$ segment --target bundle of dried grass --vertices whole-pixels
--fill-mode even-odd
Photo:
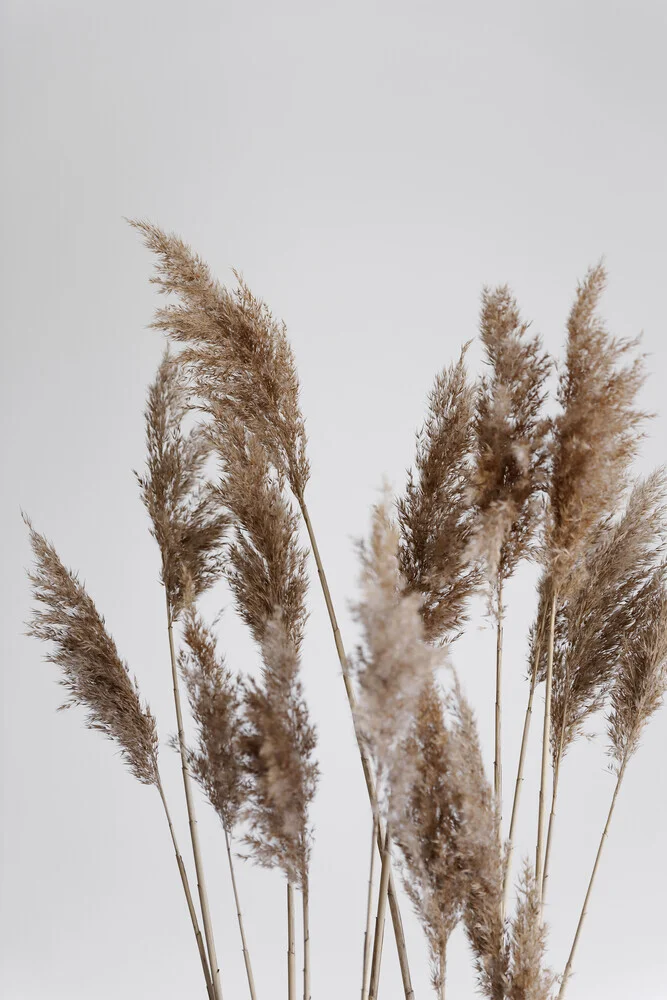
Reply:
[[[237,421],[263,446],[278,474],[288,482],[302,512],[323,593],[350,706],[354,713],[354,692],[348,670],[347,659],[318,545],[305,499],[305,489],[309,476],[305,427],[299,404],[299,380],[284,324],[277,323],[264,303],[254,297],[235,270],[239,288],[232,294],[213,278],[207,266],[180,238],[149,223],[135,220],[130,223],[143,234],[146,245],[159,259],[153,280],[161,292],[177,294],[180,302],[158,310],[153,326],[166,331],[175,342],[184,345],[179,358],[187,371],[193,392],[193,405],[210,414],[223,435]],[[414,1000],[400,912],[390,875],[390,904],[406,1000]],[[360,744],[362,763],[371,806],[377,808],[371,768]],[[383,832],[378,828],[378,844],[383,841]]]
[[[61,709],[79,705],[85,707],[87,728],[101,732],[119,747],[121,758],[134,776],[143,784],[154,786],[159,793],[167,820],[210,1000],[218,1000],[195,910],[185,868],[178,845],[158,769],[158,738],[155,720],[148,707],[141,703],[136,681],[131,678],[127,666],[120,658],[115,643],[93,601],[75,574],[64,566],[55,549],[44,536],[35,531],[29,519],[24,517],[29,530],[30,541],[37,565],[29,575],[36,607],[29,622],[28,634],[53,645],[47,659],[62,670],[61,683],[69,694]]]
[[[158,543],[162,558],[161,578],[169,599],[171,618],[175,619],[187,601],[197,598],[220,578],[222,570],[222,546],[230,518],[220,506],[213,483],[207,476],[206,466],[211,454],[211,442],[204,426],[196,425],[186,434],[184,424],[188,409],[187,392],[179,362],[165,351],[154,382],[150,387],[145,415],[147,452],[147,469],[143,476],[137,476],[143,501],[151,519],[153,535]]]
[[[465,624],[468,600],[479,584],[479,571],[467,556],[472,528],[472,506],[469,496],[474,445],[475,388],[468,380],[464,359],[469,345],[465,345],[457,362],[440,372],[429,395],[426,421],[417,434],[415,472],[409,471],[405,493],[397,502],[398,521],[400,526],[400,567],[410,591],[423,595],[421,609],[427,641],[451,641]]]
[[[662,563],[653,572],[642,589],[633,599],[634,613],[633,625],[626,637],[610,693],[610,710],[608,720],[609,750],[617,776],[613,796],[599,845],[567,963],[562,978],[558,999],[562,1000],[572,971],[572,966],[602,853],[628,763],[638,748],[643,730],[662,703],[667,689],[667,563]]]
[[[635,407],[636,396],[645,380],[644,358],[640,356],[623,364],[638,344],[638,339],[617,339],[610,336],[595,311],[607,278],[602,264],[597,264],[579,285],[567,326],[568,333],[565,366],[560,378],[557,396],[562,409],[554,424],[544,560],[547,579],[545,590],[549,610],[544,612],[549,622],[547,645],[546,687],[542,750],[542,767],[536,855],[536,877],[541,890],[544,867],[543,847],[546,822],[546,787],[551,727],[551,708],[555,626],[559,601],[566,600],[568,588],[576,584],[579,566],[599,524],[615,510],[627,486],[629,465],[636,454],[641,439],[640,426],[646,415]]]

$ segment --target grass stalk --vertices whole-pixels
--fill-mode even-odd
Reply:
[[[502,917],[504,918],[507,910],[511,880],[511,870],[520,799],[524,778],[525,761],[532,718],[532,710],[535,690],[537,685],[537,674],[542,643],[538,641],[536,649],[531,677],[528,699],[524,722],[513,800],[508,837],[506,860],[503,883]]]
[[[310,950],[310,918],[309,903],[310,899],[308,882],[306,880],[302,892],[303,943],[304,953],[303,978],[303,1000],[311,1000],[311,973]]]
[[[442,947],[439,959],[439,977],[438,1000],[445,1000],[446,996],[446,961],[447,943],[445,942]]]
[[[288,880],[287,885],[287,916],[288,938],[287,960],[288,980],[288,1000],[296,1000],[296,965],[295,942],[295,925],[294,892],[293,885]]]
[[[367,900],[366,921],[364,940],[362,974],[361,1000],[368,1000],[370,973],[372,918],[374,888],[377,830],[378,821],[374,816],[372,831]]]
[[[242,914],[236,880],[231,848],[231,839],[228,830],[225,828],[224,832],[230,873],[242,946],[242,950],[248,983],[251,1000],[256,1000],[256,994],[249,950],[247,945]]]
[[[494,797],[496,805],[498,822],[498,839],[502,844],[502,741],[501,737],[502,719],[502,669],[503,635],[502,589],[502,582],[499,576],[497,588],[498,610],[496,642],[496,668],[495,691],[495,746],[494,769]]]
[[[348,699],[353,716],[353,724],[355,716],[356,698],[349,673],[347,659],[328,584],[305,499],[301,496],[298,498],[316,565],[328,613]],[[405,1000],[414,1000],[414,991],[412,986],[405,938],[393,875],[390,868],[388,875],[387,892],[397,948]],[[354,727],[370,802],[375,815],[378,811],[378,804],[371,764],[355,723]],[[382,822],[378,822],[377,837],[378,848],[384,860],[385,835]]]
[[[549,874],[550,860],[556,811],[557,800],[559,785],[560,768],[563,754],[568,703],[568,695],[569,691],[567,677],[566,680],[566,690],[558,749],[554,763],[552,795],[546,842],[544,865],[541,890],[541,905],[543,910]]]
[[[624,776],[629,756],[626,754],[619,770],[615,787],[607,818],[600,841],[594,864],[570,952],[562,978],[557,1000],[562,1000],[565,994],[567,984],[570,977],[574,958],[588,906],[604,845],[606,840],[620,789]]]
[[[178,732],[178,742],[181,760],[181,766],[192,847],[203,923],[215,1000],[222,1000],[222,993],[219,968],[217,958],[204,875],[190,776],[188,771],[176,658],[173,634],[173,624],[169,596],[166,590],[168,633],[173,686],[173,692]]]
[[[391,842],[388,827],[385,837],[377,906],[369,989],[369,1000],[377,1000],[379,986],[384,928],[388,895],[389,878],[391,873]]]
[[[157,788],[162,802],[170,833],[181,880],[196,941],[202,965],[209,1000],[215,1000],[215,998],[208,960],[194,904],[184,863],[179,848],[170,813],[161,781],[158,775]]]
[[[546,791],[551,725],[551,707],[553,672],[555,622],[557,595],[554,590],[551,602],[546,679],[545,705],[542,743],[541,774],[539,797],[537,842],[536,847],[536,881],[538,888],[539,901],[541,907],[542,894],[544,830],[546,817]]]

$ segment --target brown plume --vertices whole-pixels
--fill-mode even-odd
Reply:
[[[483,558],[489,582],[494,586],[499,585],[512,574],[518,562],[529,553],[541,512],[540,494],[546,482],[547,442],[549,423],[542,414],[545,397],[545,382],[551,370],[551,361],[543,350],[540,336],[527,336],[529,324],[522,322],[516,301],[504,284],[491,291],[488,287],[483,290],[480,323],[480,333],[491,374],[483,378],[477,399],[476,420],[476,467],[472,481],[476,510],[473,550]]]
[[[241,688],[216,652],[215,638],[193,606],[189,607],[183,623],[183,638],[186,645],[179,657],[181,673],[186,684],[190,706],[197,731],[197,747],[188,753],[189,769],[208,798],[228,833],[232,833],[248,794],[248,781],[244,771],[241,753],[242,735]]]
[[[121,757],[132,773],[143,784],[158,785],[157,759],[158,741],[155,720],[147,707],[141,704],[137,686],[118,654],[117,648],[92,600],[76,576],[62,564],[53,546],[34,530],[29,520],[25,518],[37,567],[29,575],[36,606],[29,622],[28,634],[53,644],[46,658],[62,670],[61,682],[69,694],[62,708],[78,705],[85,706],[87,728],[99,731],[118,745]]]
[[[555,980],[554,975],[544,968],[547,931],[541,917],[539,896],[534,872],[529,863],[525,861],[519,885],[517,909],[511,923],[510,933],[511,966],[509,987],[506,1000],[550,1000]]]
[[[291,884],[307,887],[311,839],[307,812],[314,797],[319,770],[312,757],[316,744],[315,730],[310,723],[300,681],[298,652],[278,612],[267,622],[261,646],[263,663],[261,683],[249,678],[246,685],[245,706],[246,727],[242,744],[246,763],[251,780],[251,790],[246,814],[250,824],[250,832],[245,838],[256,862],[265,867],[280,867]]]
[[[633,627],[626,633],[624,646],[611,690],[608,729],[612,756],[618,766],[622,766],[636,751],[645,725],[662,703],[667,685],[667,564],[662,563],[654,571],[633,602],[634,618]]]
[[[638,482],[632,492],[622,517],[605,519],[594,534],[579,575],[577,587],[560,607],[556,622],[552,711],[552,748],[554,755],[564,752],[580,732],[586,718],[603,707],[611,680],[627,641],[642,616],[645,587],[652,577],[664,551],[667,534],[667,506],[665,472],[660,470]]]
[[[143,234],[145,245],[157,256],[156,275],[152,280],[162,292],[176,294],[180,302],[158,309],[153,326],[167,332],[173,340],[185,345],[179,359],[186,366],[198,403],[224,427],[231,418],[237,418],[255,434],[269,452],[271,461],[286,478],[297,497],[302,497],[309,475],[305,427],[299,404],[299,383],[292,351],[287,338],[285,325],[276,321],[265,304],[254,296],[238,273],[234,271],[239,287],[231,293],[214,279],[207,265],[175,234],[168,234],[150,223],[136,220],[130,223]]]
[[[471,505],[468,497],[471,475],[471,459],[474,442],[475,387],[468,382],[465,366],[466,344],[457,363],[446,368],[437,376],[430,394],[426,421],[418,433],[415,462],[416,472],[409,471],[405,494],[397,502],[398,519],[401,531],[399,555],[401,571],[407,582],[409,592],[421,594],[425,636],[430,641],[451,640],[464,624],[468,599],[479,583],[478,569],[468,561],[467,551],[471,530]]]
[[[555,418],[547,538],[547,565],[557,591],[561,593],[566,578],[577,564],[598,524],[615,509],[626,487],[628,470],[642,437],[639,428],[646,415],[635,408],[635,398],[645,379],[643,356],[622,364],[638,343],[638,339],[615,339],[610,336],[595,311],[606,282],[606,273],[601,263],[590,269],[578,290],[567,324],[568,337],[565,367],[560,377],[558,397],[563,412]]]
[[[175,617],[188,600],[195,599],[220,578],[222,570],[221,548],[229,522],[228,515],[222,510],[212,483],[207,479],[205,467],[211,453],[211,443],[204,427],[198,426],[186,433],[182,428],[187,409],[187,396],[178,364],[166,352],[149,392],[146,413],[147,468],[144,476],[137,476],[143,500],[152,522],[152,533],[158,543],[162,557],[162,581],[169,597],[171,616]]]
[[[383,500],[373,507],[370,538],[357,544],[362,568],[360,579],[361,599],[351,607],[354,617],[361,627],[362,639],[354,664],[359,694],[356,715],[359,731],[368,744],[377,772],[379,798],[387,810],[391,798],[398,802],[402,798],[398,789],[411,779],[402,769],[404,761],[401,749],[416,710],[421,692],[443,661],[442,652],[425,642],[423,622],[420,613],[421,597],[418,593],[407,594],[399,563],[399,532],[389,513],[390,497],[386,490]]]

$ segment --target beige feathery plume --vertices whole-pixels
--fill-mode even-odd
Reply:
[[[472,548],[483,558],[489,583],[497,590],[514,571],[519,561],[529,554],[542,509],[540,494],[545,487],[549,422],[544,418],[545,384],[553,363],[543,349],[540,337],[526,335],[530,324],[522,322],[516,301],[505,284],[493,290],[484,287],[480,320],[480,334],[491,373],[482,379],[475,416],[476,460],[472,483],[476,512]]]
[[[568,587],[575,586],[582,558],[601,522],[615,510],[626,488],[630,463],[635,456],[642,436],[639,428],[647,415],[636,408],[636,396],[646,377],[643,356],[624,362],[638,344],[638,339],[615,339],[610,336],[595,311],[607,278],[602,264],[597,264],[579,285],[567,326],[568,333],[565,366],[560,376],[558,395],[561,411],[554,421],[544,556],[547,602],[544,616],[548,622],[545,706],[542,745],[542,758],[536,853],[536,876],[541,893],[544,868],[543,848],[546,822],[546,788],[550,740],[555,628],[560,603],[567,598]]]
[[[155,381],[150,387],[146,412],[147,469],[143,476],[137,476],[143,500],[152,522],[152,533],[158,543],[162,557],[162,581],[168,594],[172,618],[176,617],[188,600],[196,599],[220,578],[222,571],[221,549],[230,519],[221,507],[212,483],[206,476],[206,464],[211,454],[211,443],[204,427],[196,426],[186,434],[182,426],[189,406],[180,365],[166,352],[159,367]]]
[[[254,296],[236,270],[237,290],[231,293],[213,278],[207,265],[175,234],[168,234],[150,222],[133,220],[131,224],[143,234],[145,245],[157,256],[156,275],[152,280],[162,292],[175,294],[181,300],[157,311],[153,327],[166,331],[173,340],[184,345],[180,360],[187,370],[200,405],[224,423],[231,417],[236,417],[258,437],[269,451],[273,463],[288,480],[296,496],[302,496],[309,476],[305,427],[299,404],[299,383],[293,355],[284,325],[275,320],[266,305]]]
[[[183,624],[183,638],[185,645],[180,654],[179,663],[181,674],[185,682],[190,706],[197,733],[197,746],[188,753],[189,769],[206,795],[221,821],[226,832],[232,834],[248,793],[247,778],[243,770],[240,752],[242,729],[241,701],[242,693],[239,683],[226,667],[223,659],[217,654],[215,638],[192,605],[188,611]]]
[[[465,622],[467,602],[479,583],[478,568],[468,560],[467,551],[470,539],[472,506],[469,499],[474,439],[475,388],[468,380],[465,365],[466,345],[456,363],[446,368],[437,376],[429,397],[426,421],[418,432],[415,463],[416,472],[409,471],[405,494],[396,502],[400,531],[400,566],[410,592],[422,594],[422,609],[426,638],[433,642],[453,639]]]
[[[355,671],[358,686],[357,725],[369,745],[378,781],[378,795],[386,816],[390,810],[390,803],[402,781],[400,775],[403,759],[401,748],[414,716],[422,690],[431,680],[435,671],[443,662],[443,652],[425,641],[423,621],[420,612],[422,601],[420,593],[407,593],[399,559],[399,531],[389,514],[389,496],[386,490],[383,500],[374,506],[369,539],[358,544],[361,563],[361,599],[351,606],[354,617],[361,627],[362,640],[356,654]]]
[[[214,440],[222,465],[223,478],[218,490],[218,497],[228,510],[234,524],[234,540],[231,546],[226,574],[234,595],[238,612],[249,628],[256,642],[261,646],[266,628],[276,609],[280,607],[284,627],[298,651],[301,645],[306,618],[305,599],[307,588],[306,563],[307,553],[298,542],[298,519],[286,497],[283,478],[272,466],[269,454],[258,439],[247,431],[239,421],[231,421],[223,430],[214,432]]]
[[[667,563],[661,563],[653,572],[641,590],[632,598],[633,626],[626,635],[623,649],[610,692],[610,710],[608,718],[609,749],[617,774],[613,796],[601,838],[569,955],[561,981],[558,1000],[562,1000],[571,974],[574,959],[603,850],[628,763],[638,748],[644,727],[662,704],[667,688]]]
[[[552,973],[544,968],[544,962],[546,947],[546,928],[541,919],[539,894],[533,869],[527,860],[524,865],[519,884],[517,909],[510,925],[510,951],[511,957],[510,982],[507,994],[507,1000],[551,1000],[555,977]]]
[[[450,935],[460,918],[467,888],[467,876],[458,863],[458,844],[460,836],[460,794],[458,779],[452,765],[452,750],[453,738],[445,722],[442,699],[435,684],[428,684],[422,693],[414,720],[402,751],[412,778],[404,808],[394,820],[393,835],[404,861],[403,884],[425,932],[429,946],[433,987],[440,998],[444,1000],[445,992],[447,947]]]
[[[157,759],[158,741],[155,719],[147,707],[141,704],[136,683],[130,676],[127,666],[121,661],[114,641],[107,631],[104,620],[76,575],[62,564],[54,547],[24,518],[29,530],[31,544],[37,567],[29,573],[34,599],[39,606],[31,615],[28,634],[53,644],[47,659],[61,668],[61,683],[69,694],[62,708],[78,705],[86,707],[86,727],[101,732],[119,747],[121,757],[134,776],[143,784],[158,785]]]
[[[54,548],[43,536],[34,530],[28,518],[24,516],[36,562],[36,569],[28,574],[37,606],[30,619],[28,634],[54,645],[48,655],[49,661],[60,667],[62,674],[60,682],[68,692],[68,698],[62,708],[78,705],[85,706],[87,727],[101,732],[119,746],[121,757],[132,773],[142,784],[153,785],[159,793],[167,821],[210,1000],[217,1000],[218,996],[212,977],[187,877],[158,770],[158,738],[155,720],[148,707],[141,704],[136,682],[130,676],[126,665],[120,658],[114,641],[107,631],[104,620],[77,576],[63,565]]]
[[[461,828],[457,850],[460,865],[467,878],[467,889],[463,909],[463,921],[474,956],[480,993],[490,1000],[504,1000],[509,981],[509,953],[502,913],[503,883],[503,852],[497,836],[498,822],[492,791],[485,775],[477,728],[472,710],[464,696],[455,674],[454,686],[449,703],[451,718],[453,772],[458,775],[460,819]]]

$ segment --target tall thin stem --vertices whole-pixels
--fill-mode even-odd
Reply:
[[[287,960],[288,976],[288,1000],[296,1000],[296,965],[295,942],[295,922],[294,899],[294,890],[292,885],[288,880],[287,885],[287,916],[288,938]]]
[[[389,878],[391,871],[391,842],[388,827],[387,829],[383,854],[377,908],[369,991],[369,1000],[377,1000],[380,976],[382,948],[388,891]]]
[[[309,885],[307,880],[303,884],[302,895],[303,940],[304,954],[303,977],[303,1000],[311,1000],[311,985],[310,981],[311,977],[310,952]]]
[[[525,716],[513,801],[507,845],[507,850],[503,884],[502,918],[504,919],[507,910],[511,880],[511,870],[521,790],[523,785],[525,761],[532,716],[532,709],[537,680],[537,675],[541,649],[541,639],[538,639],[531,676],[529,694]]]
[[[369,798],[374,815],[378,813],[378,803],[371,763],[357,728],[355,715],[356,699],[349,672],[347,660],[327,580],[306,504],[302,495],[298,499],[308,534],[330,621],[348,699],[352,713],[355,733],[358,745]],[[414,1000],[414,991],[412,986],[405,937],[394,882],[393,874],[390,869],[388,877],[388,897],[398,954],[405,1000]],[[377,828],[377,840],[379,852],[383,855],[385,839],[383,825],[380,821]]]
[[[545,703],[542,746],[541,771],[541,776],[539,796],[538,827],[536,851],[536,881],[540,903],[542,898],[543,853],[544,831],[546,816],[546,790],[550,740],[554,647],[555,622],[557,595],[554,589],[552,597],[551,606],[548,645]]]
[[[496,804],[499,842],[502,843],[502,760],[501,737],[502,715],[502,667],[503,635],[502,580],[499,574],[497,586],[497,598],[498,602],[497,619],[496,652],[495,708],[495,747],[494,770],[494,796]]]
[[[178,733],[178,741],[181,760],[181,766],[192,847],[205,937],[215,996],[215,1000],[222,1000],[222,993],[219,968],[217,958],[205,882],[193,796],[187,762],[176,658],[173,634],[173,623],[169,595],[165,589],[167,609],[168,634],[173,686],[173,691]]]
[[[571,949],[563,975],[557,1000],[562,1000],[571,974],[572,965],[584,920],[587,912],[588,905],[603,849],[606,840],[617,799],[626,769],[628,758],[627,753],[622,761],[604,829],[602,834],[588,886]]]
[[[438,1000],[445,1000],[446,994],[446,965],[447,943],[446,941],[442,946],[439,958],[439,975],[438,996]]]
[[[246,939],[242,914],[236,880],[231,848],[231,839],[228,830],[224,828],[225,839],[230,873],[242,946],[242,950],[245,966],[251,1000],[256,1000],[256,996],[254,980],[249,951]]]
[[[215,995],[211,978],[209,964],[194,905],[185,866],[179,848],[170,813],[161,781],[158,775],[157,787],[162,803],[167,821],[184,892],[193,929],[202,965],[209,1000],[214,1000]]]
[[[544,867],[541,890],[541,905],[543,910],[549,874],[550,860],[556,811],[560,771],[564,747],[566,725],[569,696],[569,668],[566,674],[566,688],[558,747],[553,768],[553,782],[551,806],[546,842]]]
[[[364,937],[361,1000],[368,1000],[368,995],[370,976],[371,941],[372,923],[372,911],[374,888],[377,830],[377,818],[373,817],[373,822],[367,899],[366,924]]]

